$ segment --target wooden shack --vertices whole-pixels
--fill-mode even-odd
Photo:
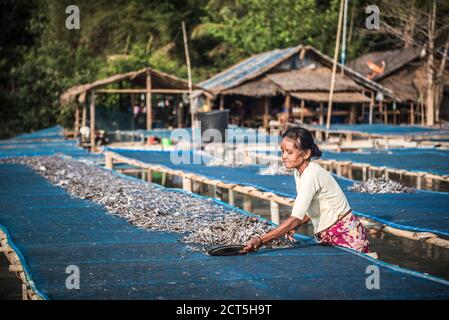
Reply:
[[[237,124],[252,127],[267,127],[270,120],[277,120],[286,115],[286,121],[300,120],[306,123],[324,123],[327,112],[327,102],[329,98],[331,79],[332,59],[310,46],[300,46],[284,49],[278,49],[253,56],[229,68],[209,79],[197,84],[215,95],[214,106],[220,109],[226,108],[231,110],[231,121]],[[354,123],[368,119],[373,109],[375,104],[383,104],[387,99],[394,100],[394,96],[389,90],[346,67],[337,64],[337,74],[333,101],[335,106],[332,115],[333,122]],[[376,102],[378,96],[383,98]]]

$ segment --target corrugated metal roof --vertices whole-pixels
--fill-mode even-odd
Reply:
[[[237,64],[207,80],[199,84],[200,87],[213,91],[219,92],[219,91],[231,88],[245,81],[253,78],[261,74],[272,67],[283,61],[287,58],[298,52],[302,46],[295,47],[291,47],[286,49],[278,49],[256,55],[249,58]]]

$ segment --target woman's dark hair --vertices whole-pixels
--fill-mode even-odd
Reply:
[[[287,130],[282,136],[282,138],[289,138],[296,141],[296,147],[300,150],[311,150],[311,158],[320,158],[323,154],[315,143],[311,132],[304,128],[300,127],[292,127]]]

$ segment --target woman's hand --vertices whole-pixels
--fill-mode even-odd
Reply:
[[[290,241],[294,242],[296,241],[293,236],[294,236],[294,235],[296,231],[297,230],[293,229],[289,231],[285,236],[286,240],[290,240]]]
[[[253,238],[249,241],[247,243],[243,249],[242,251],[245,252],[251,252],[256,251],[262,246],[263,242],[260,237],[257,237]]]

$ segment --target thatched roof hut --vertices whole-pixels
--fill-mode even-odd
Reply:
[[[190,92],[188,82],[175,76],[149,68],[143,68],[143,69],[122,74],[118,74],[87,84],[78,85],[70,88],[63,93],[60,97],[60,101],[61,107],[72,102],[77,102],[82,105],[82,127],[86,126],[87,111],[86,102],[86,96],[90,92],[90,132],[95,132],[96,127],[95,120],[95,95],[108,93],[133,95],[136,94],[146,94],[146,129],[149,130],[153,128],[152,94],[167,94],[171,95],[188,93]],[[80,112],[77,104],[75,107],[75,123],[74,128],[76,133],[80,130]],[[131,84],[131,88],[121,89],[123,88],[107,88],[113,84],[120,83],[125,80]],[[184,119],[183,119],[184,110],[180,111],[176,108],[177,113],[179,111],[178,126],[183,125]],[[90,145],[93,150],[95,147],[95,134],[90,134]],[[206,91],[198,86],[192,86],[192,89]]]
[[[278,116],[282,108],[288,116],[293,118],[300,117],[302,121],[305,117],[312,117],[311,121],[315,121],[319,116],[319,122],[323,121],[324,104],[329,98],[331,84],[333,60],[313,47],[300,45],[295,47],[273,50],[255,55],[227,69],[198,85],[205,88],[218,97],[220,108],[244,105],[245,111],[240,107],[235,107],[234,113],[238,113],[237,120],[244,118],[250,119],[244,125],[259,125],[261,121],[265,127],[271,118]],[[374,97],[379,94],[389,100],[396,100],[395,96],[381,85],[365,77],[359,73],[347,67],[337,64],[333,101],[346,106],[340,106],[346,110],[339,110],[339,115],[348,116],[348,121],[355,121],[357,110],[352,104],[358,104],[359,108],[369,103],[372,110],[374,103]],[[300,103],[294,99],[300,100],[301,109],[295,108],[295,103]],[[196,96],[202,94],[197,92]]]
[[[316,49],[310,46],[298,45],[300,46],[283,49],[278,49],[255,55],[225,70],[209,79],[198,84],[198,85],[216,95],[221,95],[240,94],[250,96],[272,96],[283,91],[280,88],[264,78],[274,73],[278,73],[287,71],[307,69],[309,68],[313,70],[307,75],[319,81],[324,80],[322,76],[318,75],[314,76],[316,70],[318,74],[324,69],[330,70],[333,60]],[[344,66],[337,64],[337,71],[343,69],[347,78],[338,78],[337,82],[344,81],[349,78],[367,91],[377,92],[381,92],[385,95],[394,99],[394,97],[389,90],[387,90],[377,83],[368,79],[357,72]],[[312,82],[312,79],[305,81]],[[283,74],[283,76],[288,76],[288,74]]]
[[[423,100],[426,94],[427,80],[426,51],[420,48],[411,47],[407,48],[378,52],[372,52],[364,55],[348,63],[348,66],[365,76],[369,77],[374,81],[386,88],[394,94],[402,105],[406,105],[410,107],[410,122],[414,124],[414,117],[421,112],[421,121],[423,121],[423,117],[422,113],[424,101]],[[446,100],[442,100],[441,114],[445,114],[449,117],[449,101],[447,97],[449,94],[449,66],[444,73],[444,88]],[[418,112],[411,109],[418,107]],[[438,66],[440,61],[436,61]]]
[[[61,105],[65,105],[79,97],[79,102],[84,103],[86,94],[89,91],[102,89],[111,84],[123,81],[129,81],[137,88],[141,88],[141,92],[146,92],[147,80],[147,76],[150,75],[151,79],[151,89],[154,94],[159,92],[164,93],[177,93],[188,92],[188,82],[185,80],[169,74],[149,68],[143,68],[143,69],[126,73],[114,75],[88,84],[78,85],[70,88],[61,95],[60,100]],[[197,90],[203,89],[197,86],[192,87]],[[133,90],[128,90],[128,93],[133,93]],[[139,91],[139,89],[135,89],[134,91]]]

